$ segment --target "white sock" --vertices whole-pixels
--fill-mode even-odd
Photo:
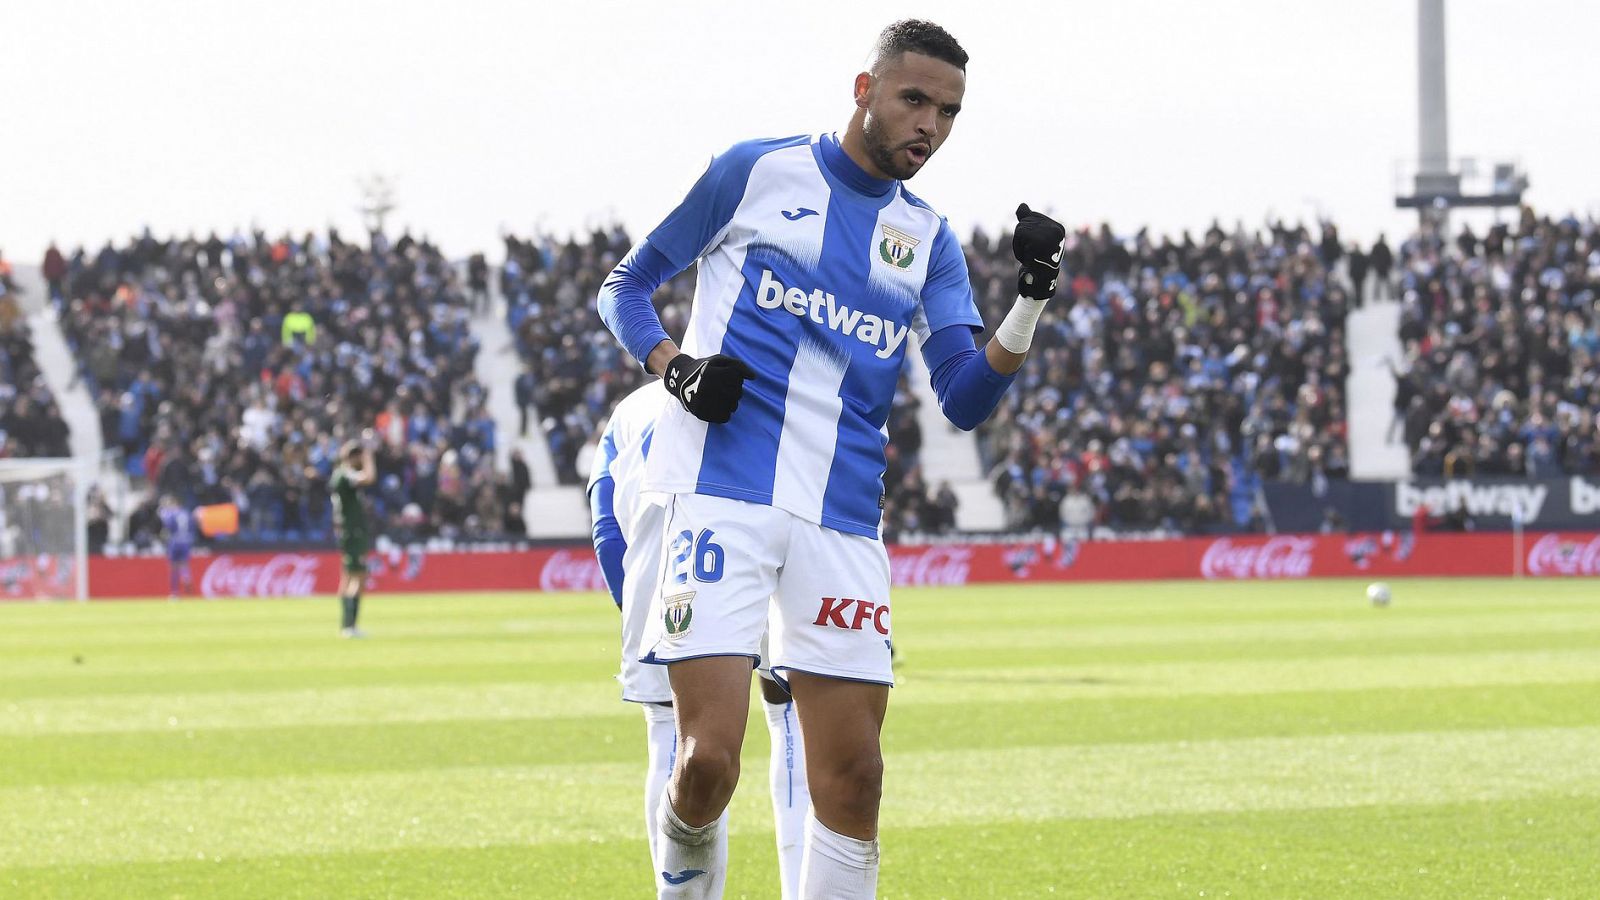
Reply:
[[[641,705],[647,725],[647,768],[645,780],[644,805],[645,829],[649,845],[652,873],[659,871],[657,814],[662,796],[675,762],[676,736],[674,711],[672,707],[646,703]]]
[[[720,900],[723,894],[727,860],[726,811],[716,820],[703,826],[693,827],[683,823],[672,807],[669,795],[663,791],[658,816],[659,832],[656,882],[659,900]]]
[[[807,814],[806,821],[806,844],[802,869],[800,896],[806,900],[874,900],[879,866],[879,846],[877,840],[865,841],[838,834],[820,823],[812,812]]]
[[[810,806],[803,743],[794,704],[790,701],[782,704],[763,703],[772,747],[769,770],[772,801],[774,813],[781,887],[783,900],[798,900],[800,875],[805,838],[805,822]]]

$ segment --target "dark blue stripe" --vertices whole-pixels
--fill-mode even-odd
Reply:
[[[887,363],[872,356],[876,349],[853,338],[841,336],[841,343],[852,359],[839,392],[845,400],[838,425],[834,457],[822,504],[823,523],[835,528],[840,520],[872,529],[874,537],[879,520],[878,501],[882,491],[883,439],[871,422],[885,422],[892,399],[895,378],[888,378],[887,402],[875,402],[874,394],[883,394],[881,368]],[[892,192],[880,198],[868,198],[841,185],[831,192],[820,269],[828,273],[833,282],[823,287],[836,295],[838,301],[861,312],[880,315],[888,311],[879,303],[873,303],[869,278],[878,212],[894,198]],[[865,401],[873,408],[859,409],[853,405]],[[823,165],[825,176],[833,174]]]
[[[809,276],[799,266],[770,249],[752,245],[742,271],[744,282],[727,325],[721,352],[746,362],[758,375],[745,383],[739,407],[728,424],[708,424],[696,491],[771,505],[778,449],[784,420],[789,379],[805,325],[782,306],[767,311],[756,304],[756,292],[767,270],[786,288],[814,289]]]
[[[843,681],[858,683],[882,685],[887,687],[894,688],[894,682],[817,672],[792,666],[781,666],[772,669],[776,681],[787,691],[792,692],[787,678],[780,675],[779,670],[796,672]]]
[[[788,791],[787,805],[792,808],[794,804],[793,776],[794,770],[794,739],[791,721],[791,714],[793,710],[793,701],[785,703],[784,718]]]

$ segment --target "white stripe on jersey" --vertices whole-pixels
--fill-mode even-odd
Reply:
[[[772,505],[789,511],[809,522],[821,522],[825,490],[833,464],[835,437],[843,404],[840,391],[849,360],[818,341],[805,340],[799,346],[789,380],[784,419],[778,446]]]

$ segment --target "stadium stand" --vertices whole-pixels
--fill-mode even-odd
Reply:
[[[1416,475],[1449,477],[1498,475],[1542,478],[1600,473],[1600,366],[1600,232],[1593,220],[1539,218],[1525,207],[1515,227],[1496,224],[1481,237],[1465,226],[1448,242],[1420,235],[1405,241],[1399,251],[1402,306],[1399,330],[1406,359],[1388,362],[1397,383],[1390,440],[1405,440]]]
[[[11,266],[0,253],[0,458],[43,457],[70,457],[69,430],[61,415],[52,392],[46,384],[36,360],[30,326],[19,301],[19,287],[13,278]]]
[[[130,517],[129,538],[144,545],[157,533],[152,512],[157,494],[172,493],[188,503],[234,502],[242,512],[238,542],[324,541],[332,524],[324,483],[340,444],[372,426],[382,439],[373,508],[379,532],[398,539],[474,539],[501,535],[511,497],[508,478],[494,472],[495,425],[485,410],[486,387],[473,376],[475,345],[467,325],[472,300],[462,278],[435,246],[406,234],[391,244],[381,233],[367,247],[344,241],[337,232],[271,239],[264,234],[159,239],[147,232],[121,247],[108,244],[92,256],[80,248],[69,256],[61,278],[61,325],[98,405],[106,446],[121,447],[130,475],[147,480],[155,492]]]
[[[1399,302],[1403,360],[1385,360],[1398,383],[1390,440],[1406,443],[1416,476],[1599,473],[1600,242],[1594,221],[1538,219],[1525,210],[1520,221],[1477,235],[1465,227],[1448,242],[1413,233],[1397,246],[1345,243],[1334,226],[1209,227],[1198,239],[1085,228],[1068,235],[1062,291],[1041,320],[1032,361],[977,439],[980,462],[1004,507],[1007,530],[1206,533],[1263,530],[1261,486],[1271,480],[1317,486],[1348,478],[1346,319],[1364,303]],[[246,539],[322,540],[329,526],[326,499],[310,485],[326,472],[334,446],[363,427],[376,426],[386,438],[374,511],[396,537],[482,537],[517,532],[507,513],[518,491],[492,469],[495,428],[471,365],[476,349],[465,323],[472,311],[489,307],[490,265],[480,252],[459,273],[425,240],[348,244],[335,233],[272,240],[260,235],[158,240],[146,234],[127,245],[45,260],[66,333],[99,404],[106,444],[123,448],[131,474],[197,502],[232,499],[245,509]],[[523,371],[506,375],[521,415],[520,432],[542,431],[561,484],[578,485],[609,410],[645,376],[606,331],[593,307],[599,283],[632,242],[615,226],[575,238],[505,236],[498,288]],[[958,502],[949,484],[924,478],[918,391],[903,377],[889,422],[884,530],[891,537],[953,531]],[[976,232],[966,248],[974,290],[986,321],[997,322],[1016,287],[1008,236]],[[662,286],[654,299],[669,333],[682,333],[695,289],[692,269]],[[6,428],[11,454],[58,452],[63,429],[36,425]],[[4,395],[7,423],[47,419],[50,406],[41,385]],[[30,385],[25,327],[4,337],[8,385]],[[150,536],[153,505],[135,512],[133,534]]]
[[[1263,480],[1309,481],[1347,477],[1344,322],[1350,305],[1347,284],[1330,275],[1343,250],[1331,226],[1317,242],[1304,227],[1272,226],[1263,233],[1226,232],[1215,224],[1197,241],[1190,234],[1157,240],[1144,229],[1124,240],[1106,226],[1069,233],[1063,268],[1066,282],[1041,320],[1032,359],[994,417],[980,428],[980,450],[1006,507],[1009,528],[1052,531],[1098,527],[1195,533],[1261,529],[1257,488]],[[968,247],[969,269],[986,321],[998,321],[1016,286],[1007,234],[992,241],[980,232]]]

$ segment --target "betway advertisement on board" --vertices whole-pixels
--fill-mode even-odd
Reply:
[[[985,584],[1182,579],[1231,580],[1288,580],[1317,577],[1504,576],[1514,574],[1519,558],[1525,574],[1536,577],[1591,577],[1600,575],[1600,532],[1544,532],[1527,534],[1519,548],[1509,533],[1421,534],[1393,531],[1358,535],[1244,535],[1157,541],[1083,541],[1046,539],[1003,542],[889,546],[891,570],[896,586],[955,586]],[[482,552],[399,552],[370,558],[370,589],[377,592],[525,591],[531,593],[605,590],[599,568],[587,546]],[[332,595],[337,589],[340,557],[328,552],[201,555],[191,561],[196,593],[209,598],[258,598]],[[90,561],[90,593],[96,599],[165,597],[169,574],[164,558],[95,558]]]
[[[1463,513],[1483,528],[1509,528],[1516,516],[1529,528],[1593,528],[1600,523],[1600,479],[1573,476],[1568,478],[1536,480],[1504,478],[1432,479],[1397,482],[1392,487],[1391,511],[1399,522],[1408,521],[1421,508],[1426,508],[1431,516],[1439,517]]]

